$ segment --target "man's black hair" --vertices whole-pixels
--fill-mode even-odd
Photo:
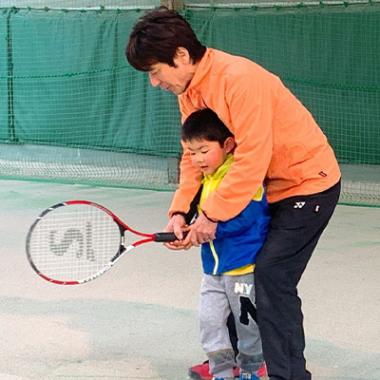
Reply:
[[[126,56],[129,63],[136,69],[140,71],[149,71],[152,65],[159,63],[164,63],[169,65],[175,67],[174,59],[178,48],[181,47],[186,48],[194,64],[200,61],[206,51],[206,47],[201,44],[190,25],[180,14],[162,6],[147,13],[138,20],[131,32],[126,50]]]

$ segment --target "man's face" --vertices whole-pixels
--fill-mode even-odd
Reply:
[[[183,49],[184,51],[179,50],[174,60],[176,67],[171,66],[165,63],[157,63],[152,65],[148,73],[151,84],[154,88],[158,86],[165,91],[169,91],[177,95],[182,94],[187,88],[194,75],[195,69],[195,65],[193,65],[186,49]]]

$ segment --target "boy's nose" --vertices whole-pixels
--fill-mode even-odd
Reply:
[[[203,157],[199,156],[196,158],[196,161],[199,166],[200,165],[202,164],[204,160],[203,161]]]

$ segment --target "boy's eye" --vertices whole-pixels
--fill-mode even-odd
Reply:
[[[208,153],[208,150],[205,150],[201,151],[202,154],[204,154]]]

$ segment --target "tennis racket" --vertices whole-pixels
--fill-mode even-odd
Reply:
[[[168,242],[176,240],[174,233],[162,232],[150,234],[140,232],[131,228],[108,209],[94,202],[83,200],[71,200],[51,206],[40,214],[30,228],[26,240],[26,247],[27,257],[31,266],[40,277],[52,283],[62,285],[74,285],[86,283],[97,278],[106,272],[127,252],[142,244],[153,242]],[[133,241],[133,237],[141,239]]]

